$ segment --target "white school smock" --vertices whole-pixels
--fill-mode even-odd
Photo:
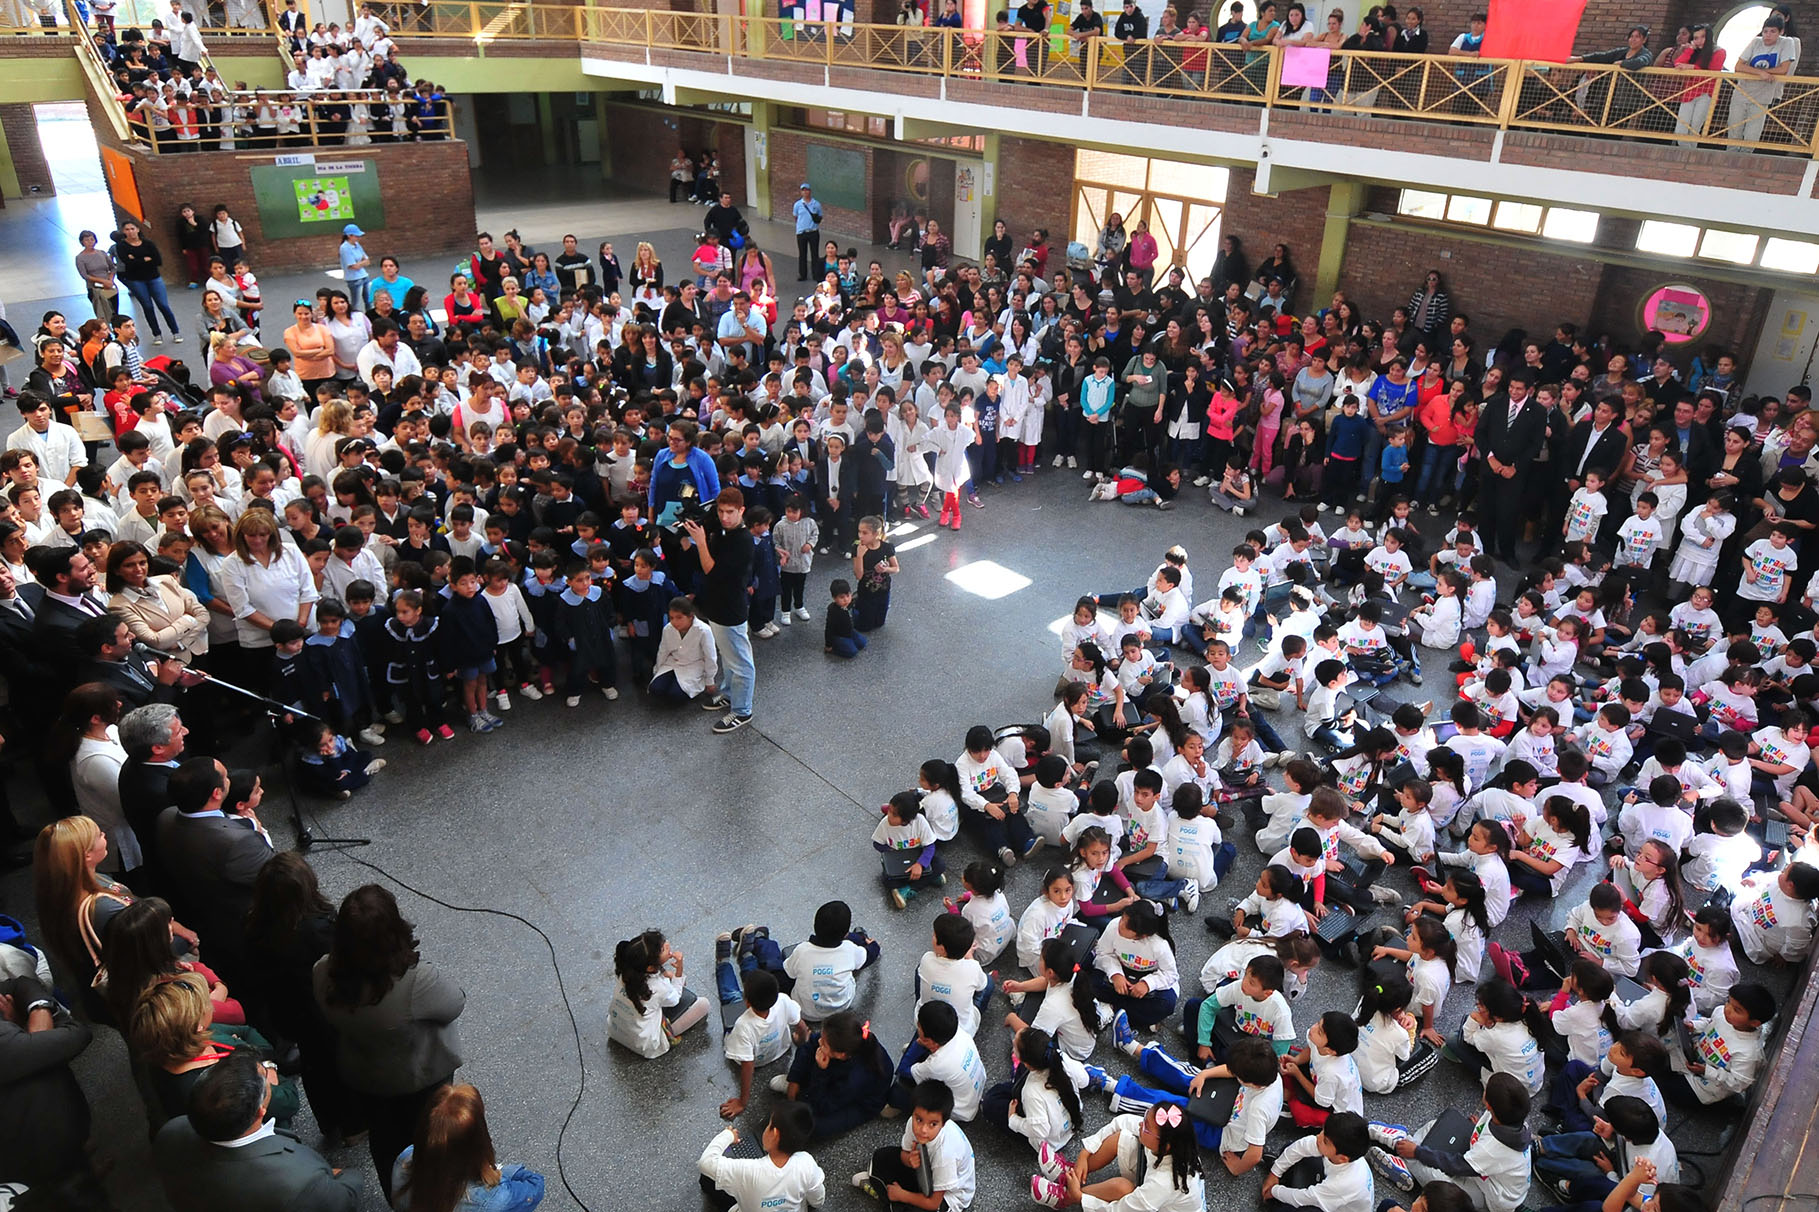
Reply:
[[[974,1150],[958,1123],[948,1120],[934,1140],[925,1146],[930,1172],[931,1190],[944,1192],[944,1212],[961,1212],[971,1205],[976,1191],[976,1178]],[[906,1151],[919,1148],[907,1119],[899,1147]]]
[[[991,964],[1015,935],[1017,927],[1004,895],[1001,891],[986,897],[972,896],[962,908],[961,915],[973,925],[975,930],[975,945],[971,955],[982,966]]]
[[[1753,963],[1763,964],[1776,957],[1795,962],[1803,958],[1811,947],[1815,926],[1814,908],[1811,902],[1797,900],[1784,894],[1779,887],[1779,879],[1775,876],[1755,895],[1741,896],[1732,904],[1731,913],[1738,944]]]
[[[1445,915],[1444,923],[1454,939],[1457,957],[1454,969],[1455,983],[1468,984],[1477,983],[1487,942],[1486,936],[1473,918],[1462,908],[1453,908]]]
[[[642,1012],[635,1006],[625,990],[623,980],[616,980],[608,1014],[608,1037],[647,1059],[662,1056],[670,1049],[671,1043],[663,1027],[663,1010],[678,1004],[683,990],[682,982],[660,972],[649,977],[650,996],[644,1000]]]
[[[1204,814],[1190,820],[1174,818],[1165,849],[1168,855],[1167,872],[1170,879],[1190,879],[1197,882],[1203,893],[1217,886],[1218,880],[1214,866],[1217,851],[1223,843],[1222,832],[1213,816]]]
[[[921,811],[928,819],[935,832],[936,841],[948,841],[957,836],[959,825],[959,809],[951,794],[945,790],[938,789],[922,794]]]
[[[972,1035],[963,1030],[925,1059],[911,1066],[912,1081],[935,1080],[946,1084],[955,1095],[954,1119],[969,1122],[978,1116],[987,1082],[986,1071]]]
[[[973,1001],[974,995],[986,988],[989,979],[979,962],[971,958],[951,958],[937,955],[931,951],[924,953],[916,969],[921,988],[917,1008],[932,1001],[946,1002],[956,1010],[961,1031],[969,1035],[975,1034],[979,1028],[980,1014]]]
[[[1254,1146],[1264,1146],[1282,1111],[1284,1092],[1281,1080],[1277,1076],[1268,1086],[1259,1088],[1240,1083],[1231,1117],[1221,1134],[1220,1151],[1241,1154]]]
[[[1067,924],[1076,918],[1075,902],[1071,900],[1064,906],[1056,906],[1044,895],[1039,894],[1028,905],[1018,922],[1017,949],[1019,964],[1033,973],[1039,970],[1041,944],[1050,938],[1059,936]]]
[[[1532,1034],[1524,1022],[1496,1022],[1489,1026],[1482,1025],[1474,1018],[1468,1016],[1463,1025],[1464,1041],[1484,1053],[1491,1073],[1507,1073],[1524,1082],[1531,1094],[1539,1094],[1544,1082],[1544,1066],[1541,1053]]]
[[[1379,1012],[1360,1028],[1358,1045],[1352,1056],[1356,1064],[1362,1088],[1375,1094],[1388,1094],[1394,1092],[1400,1080],[1400,1064],[1412,1056],[1414,1041],[1412,1033],[1395,1020]]]
[[[1083,1021],[1073,1001],[1074,981],[1048,987],[1031,1025],[1035,1028],[1048,1031],[1064,1054],[1080,1061],[1090,1059],[1097,1036]],[[1099,1018],[1102,1024],[1110,1020],[1100,1007]]]
[[[1278,1183],[1271,1193],[1272,1199],[1292,1207],[1312,1207],[1324,1212],[1372,1212],[1375,1206],[1373,1177],[1369,1163],[1363,1158],[1341,1164],[1323,1158],[1320,1153],[1318,1135],[1302,1137],[1285,1148],[1271,1167],[1271,1173],[1279,1178],[1294,1166],[1305,1160],[1314,1159],[1321,1161],[1322,1178],[1309,1187],[1295,1188]]]
[[[798,1212],[807,1207],[819,1207],[826,1202],[825,1176],[821,1168],[806,1150],[793,1153],[782,1168],[775,1166],[768,1157],[749,1159],[727,1158],[724,1153],[737,1139],[732,1128],[722,1130],[707,1146],[698,1161],[698,1170],[719,1188],[735,1198],[737,1209],[770,1212]]]
[[[1079,808],[1079,800],[1072,792],[1062,788],[1046,788],[1037,783],[1027,788],[1023,801],[1022,813],[1032,832],[1052,846],[1063,844],[1063,831]]]
[[[1550,1022],[1556,1032],[1566,1040],[1570,1060],[1577,1060],[1591,1068],[1597,1068],[1601,1059],[1608,1051],[1613,1040],[1612,1032],[1602,1018],[1607,1002],[1579,999],[1562,1009],[1551,1013]]]
[[[855,992],[855,973],[867,962],[864,948],[850,940],[843,940],[831,947],[824,947],[805,940],[785,959],[784,970],[796,983],[795,993],[805,994],[800,1003],[805,1019],[818,1021],[848,1007],[852,1002]]]
[[[1030,1073],[1023,1086],[1017,1110],[1008,1116],[1007,1123],[1010,1130],[1023,1136],[1034,1149],[1045,1143],[1057,1151],[1063,1148],[1081,1126],[1070,1117],[1053,1082],[1058,1080],[1070,1082],[1078,1093],[1087,1083],[1087,1072],[1079,1061],[1064,1053],[1059,1057],[1060,1075],[1051,1070],[1046,1074]]]
[[[1095,947],[1095,966],[1108,977],[1122,973],[1130,982],[1147,981],[1151,995],[1179,987],[1179,977],[1173,947],[1158,935],[1136,938],[1125,937],[1120,922],[1114,921],[1104,931]]]
[[[1640,934],[1636,925],[1620,911],[1613,923],[1608,926],[1598,920],[1589,902],[1580,902],[1570,910],[1564,927],[1575,932],[1583,949],[1593,954],[1611,975],[1635,976],[1640,961]]]
[[[749,1006],[729,1030],[723,1045],[723,1052],[727,1060],[733,1062],[751,1062],[755,1065],[766,1065],[782,1057],[789,1051],[792,1039],[792,1028],[801,1021],[801,1010],[793,998],[780,992],[776,1003],[768,1014],[760,1015]]]

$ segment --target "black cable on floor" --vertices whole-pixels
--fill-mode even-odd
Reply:
[[[541,927],[522,915],[502,909],[456,905],[418,888],[377,864],[344,850],[336,852],[339,857],[369,870],[413,895],[454,912],[498,916],[521,924],[536,934],[547,949],[558,986],[558,993],[570,1026],[580,1072],[580,1085],[559,1130],[555,1152],[558,1176],[570,1198],[585,1212],[594,1212],[591,1205],[579,1195],[568,1178],[563,1161],[563,1147],[566,1135],[587,1089],[588,1073],[584,1045],[575,1013],[566,990],[566,983],[553,941]],[[312,809],[309,815],[318,832],[322,831],[322,821]]]

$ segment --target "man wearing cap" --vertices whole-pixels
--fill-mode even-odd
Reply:
[[[361,242],[364,232],[358,225],[350,223],[343,228],[343,240],[338,250],[342,274],[354,311],[363,312],[369,307],[367,295],[370,259]],[[396,300],[396,304],[402,305],[402,300]]]
[[[811,184],[805,181],[799,185],[799,196],[792,208],[795,219],[795,228],[799,262],[799,282],[811,281],[810,272],[811,261],[817,253],[820,242],[821,204],[813,198]]]

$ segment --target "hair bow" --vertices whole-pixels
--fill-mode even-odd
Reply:
[[[862,1023],[861,1031],[862,1039],[870,1040],[870,1022],[867,1020]]]
[[[1155,1107],[1155,1116],[1158,1126],[1179,1127],[1182,1122],[1182,1110],[1178,1105],[1168,1104]]]

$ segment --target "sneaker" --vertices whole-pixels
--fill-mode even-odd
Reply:
[[[492,695],[493,701],[496,708],[501,711],[509,711],[513,708],[508,692],[501,690]]]
[[[805,607],[799,606],[792,612],[795,618],[802,621],[809,621],[811,618],[811,612]]]
[[[1159,511],[1171,511],[1174,507],[1173,502],[1159,498],[1155,503]]]
[[[766,624],[758,630],[757,634],[758,638],[765,639],[772,638],[778,634],[780,629],[774,621]]]
[[[1088,1064],[1083,1066],[1087,1074],[1087,1088],[1096,1091],[1109,1090],[1116,1084],[1104,1068],[1094,1065]]]
[[[153,337],[152,345],[156,346],[160,346],[164,344],[164,340],[161,334]]]
[[[788,1079],[786,1074],[776,1074],[769,1081],[769,1088],[774,1092],[781,1094],[787,1094],[788,1086]]]
[[[1373,885],[1369,890],[1373,903],[1398,910],[1402,907],[1404,902],[1401,894],[1394,889]]]
[[[1367,494],[1363,493],[1358,493],[1355,498],[1355,503],[1365,503],[1367,500]]]
[[[1440,511],[1438,505],[1431,504],[1427,507],[1427,511],[1430,516],[1438,516]]]
[[[879,1111],[879,1117],[888,1120],[901,1118],[903,1114],[902,1110],[894,1106],[887,1105]]]
[[[873,1200],[882,1202],[885,1198],[885,1188],[867,1171],[861,1171],[852,1176],[851,1185]],[[884,1110],[892,1111],[897,1109],[888,1107]]]
[[[913,894],[913,890],[897,887],[893,887],[889,892],[890,899],[894,907],[899,910],[907,909],[909,901]]]
[[[984,503],[975,493],[968,498],[970,504],[978,508],[982,508]]]
[[[579,706],[581,700],[579,695],[571,695],[566,697],[565,701],[565,705],[570,708],[574,708]]]
[[[730,963],[734,953],[732,932],[721,932],[716,936],[715,945],[715,964]]]
[[[404,722],[405,718],[404,713],[400,710],[394,710],[386,713],[383,718],[387,723],[394,724],[400,724]]]
[[[1038,1167],[1043,1176],[1052,1180],[1060,1180],[1068,1167],[1065,1157],[1051,1147],[1047,1141],[1043,1141],[1038,1150]]]
[[[1415,1179],[1404,1161],[1393,1153],[1380,1147],[1370,1149],[1366,1155],[1372,1168],[1391,1186],[1403,1193],[1413,1192],[1416,1187]]]
[[[1091,480],[1095,478],[1095,473],[1089,470],[1082,475],[1083,480]],[[1103,479],[1102,475],[1098,478]]]
[[[1210,932],[1223,939],[1230,940],[1236,936],[1236,928],[1229,917],[1210,916],[1204,920],[1206,929]]]
[[[699,705],[705,711],[722,710],[730,706],[730,700],[723,694],[716,692],[702,699]]]
[[[1030,1185],[1031,1198],[1039,1205],[1051,1208],[1061,1208],[1067,1205],[1068,1188],[1061,1182],[1041,1174],[1031,1176]]]
[[[1112,1021],[1112,1035],[1116,1048],[1133,1056],[1138,1055],[1138,1046],[1135,1033],[1130,1025],[1127,1012],[1119,1009]]]
[[[1009,479],[1014,482],[1021,483],[1023,479],[1023,475],[1014,471],[1009,473]]]
[[[335,793],[334,798],[339,801],[346,801],[351,799],[353,792],[348,789],[341,789]]]
[[[1063,467],[1064,457],[1058,454],[1053,458],[1051,466],[1055,468]]]
[[[1028,997],[1026,993],[1015,991],[1009,991],[1006,995],[1009,1003],[1013,1009],[1020,1008]]]
[[[1026,859],[1035,854],[1045,846],[1047,842],[1045,837],[1039,835],[1034,837],[1029,847],[1024,853],[1023,857]]]
[[[1179,903],[1182,909],[1191,914],[1197,911],[1201,898],[1201,893],[1198,881],[1194,879],[1189,879],[1185,887],[1179,895]]]
[[[448,724],[443,724],[438,726],[435,730],[437,736],[444,740],[450,740],[454,739],[455,734],[452,728]]]
[[[415,736],[419,743],[426,746],[432,743],[434,739],[434,735],[427,728],[418,730]]]
[[[610,686],[606,686],[603,691],[604,697],[609,701],[616,701],[619,697],[619,693],[616,687]]]
[[[1066,458],[1066,466],[1070,469],[1074,469],[1078,467],[1077,458],[1071,455]]]
[[[916,507],[917,513],[920,518],[926,520],[931,516],[927,504],[918,504]]]
[[[386,759],[375,759],[367,764],[363,771],[369,777],[376,774],[385,768],[387,764]]]
[[[357,734],[357,739],[363,744],[370,746],[379,746],[385,743],[385,737],[372,727],[360,730]]]
[[[1008,846],[998,848],[997,855],[1006,868],[1015,866],[1017,862],[1017,857],[1014,851]]]
[[[1207,487],[1211,481],[1209,476],[1203,475],[1195,477],[1192,482],[1194,487]]]
[[[494,715],[489,712],[484,711],[481,713],[489,726],[488,731],[495,730],[504,726],[505,721],[499,717]]]
[[[752,718],[751,714],[739,715],[730,712],[715,723],[712,730],[717,734],[727,734],[735,731],[750,723]]]
[[[788,627],[792,625],[793,619],[792,612],[786,611],[781,614],[777,620],[777,624],[783,627]]]

